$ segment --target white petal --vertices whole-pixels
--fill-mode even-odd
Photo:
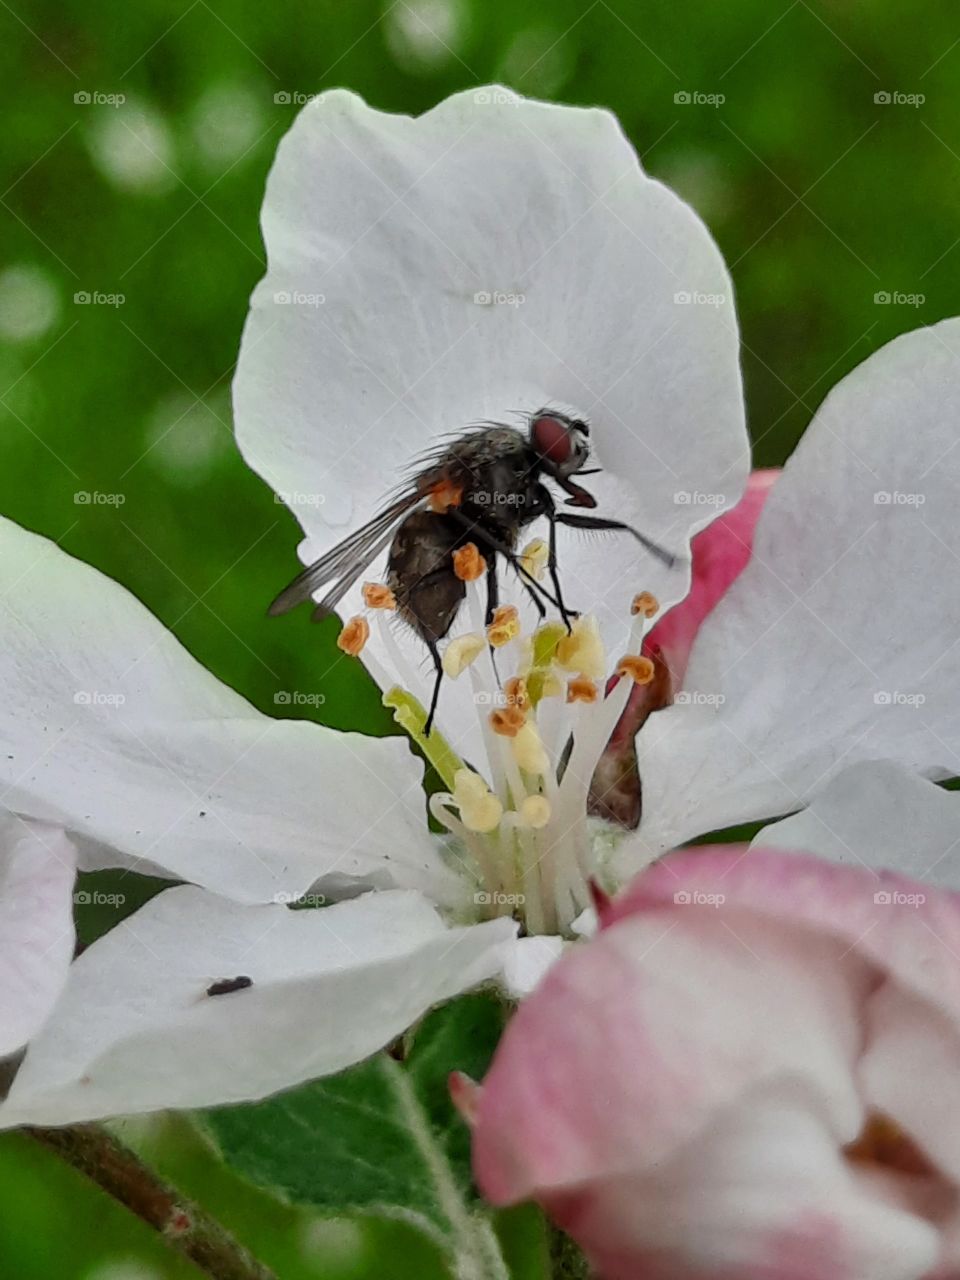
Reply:
[[[534,991],[542,979],[563,953],[565,943],[562,937],[549,935],[536,935],[517,939],[504,949],[502,984],[508,996],[517,999],[525,998]]]
[[[639,738],[646,807],[641,836],[655,849],[738,822],[784,814],[805,804],[838,770],[859,760],[888,758],[934,777],[960,774],[960,595],[953,588],[960,551],[960,459],[956,423],[960,402],[960,319],[898,337],[843,380],[821,407],[773,491],[758,524],[751,563],[700,630],[685,678],[692,703],[653,715]]]
[[[75,944],[72,894],[76,871],[76,850],[63,831],[50,825],[22,820],[8,813],[0,821],[0,1059],[23,1047],[42,1027],[65,986]]]
[[[496,974],[502,963],[501,951],[517,927],[507,920],[448,930],[425,898],[410,890],[376,893],[328,908],[295,911],[279,906],[242,906],[186,885],[165,891],[83,953],[72,967],[70,982],[48,1026],[31,1047],[0,1116],[0,1124],[63,1123],[166,1108],[192,1108],[259,1098],[317,1076],[338,1071],[381,1048],[431,1006]],[[210,984],[242,976],[252,979],[253,986],[227,994],[207,996]]]
[[[405,742],[342,734],[306,722],[272,720],[207,673],[133,596],[88,566],[66,556],[52,543],[2,520],[0,534],[0,679],[4,702],[0,722],[0,782],[4,783],[3,804],[17,812],[61,825],[82,839],[85,867],[117,864],[163,871],[245,901],[269,901],[277,894],[301,893],[321,876],[373,877],[388,885],[423,887],[442,895],[454,893],[452,873],[444,873],[426,832],[419,766]]]
[[[718,251],[697,216],[665,187],[643,175],[635,153],[609,112],[526,101],[501,89],[456,94],[418,119],[379,113],[342,90],[323,94],[302,112],[280,147],[268,184],[262,219],[270,269],[253,296],[234,388],[238,440],[248,462],[289,502],[318,554],[371,516],[414,459],[443,434],[489,418],[522,426],[527,414],[549,404],[588,415],[596,458],[605,474],[589,478],[604,513],[632,522],[681,553],[691,533],[740,495],[748,467],[732,288]],[[668,573],[627,535],[594,540],[564,529],[559,557],[571,605],[617,622],[608,642],[616,648],[626,633],[630,600],[639,588],[651,588],[666,605],[685,594],[685,571]],[[469,720],[458,690],[446,692],[447,718],[455,705],[455,737]],[[385,652],[375,633],[368,652],[382,662]],[[356,591],[343,603],[344,614],[359,606]],[[382,578],[382,559],[367,576]]]
[[[762,828],[750,847],[812,852],[836,862],[865,865],[876,870],[889,869],[936,886],[960,890],[960,794],[948,791],[890,761],[863,762],[839,773],[811,802],[809,807],[779,822]]]

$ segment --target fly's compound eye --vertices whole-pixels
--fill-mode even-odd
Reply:
[[[570,424],[558,417],[546,414],[535,417],[531,427],[531,439],[534,447],[540,456],[555,467],[562,468],[571,461],[574,447]]]

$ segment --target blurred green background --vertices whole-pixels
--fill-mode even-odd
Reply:
[[[1,0],[0,93],[4,100],[0,288],[0,512],[50,536],[134,590],[204,664],[267,711],[279,690],[311,688],[332,657],[332,635],[299,617],[270,624],[263,607],[295,567],[295,522],[241,462],[231,441],[229,387],[248,295],[264,267],[257,215],[265,174],[301,95],[344,84],[385,109],[417,112],[457,89],[497,78],[528,94],[613,108],[653,174],[675,187],[700,211],[724,251],[738,291],[750,422],[760,465],[782,462],[832,383],[895,334],[960,311],[960,25],[951,5],[890,0],[749,0],[631,3],[620,0],[408,0],[261,4],[243,0],[122,6],[95,0]],[[163,1280],[195,1273],[168,1258],[149,1233],[17,1135],[0,1140],[0,1273],[24,1280]],[[268,1252],[283,1278],[442,1275],[402,1228],[323,1227],[217,1181],[188,1142],[165,1132],[165,1161]],[[373,693],[340,663],[319,708],[283,708],[348,726],[380,714]],[[77,493],[123,495],[120,506],[76,501]]]

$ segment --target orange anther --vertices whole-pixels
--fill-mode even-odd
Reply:
[[[358,656],[364,647],[369,637],[370,631],[369,624],[365,618],[359,615],[352,618],[345,624],[338,637],[337,646],[344,652],[352,656]]]
[[[477,547],[474,543],[467,543],[466,545],[453,551],[452,555],[454,572],[457,578],[465,582],[475,581],[485,574],[487,566]]]
[[[369,608],[391,610],[396,608],[397,604],[394,593],[391,588],[384,584],[371,582],[363,583],[362,594],[364,602]]]
[[[581,677],[577,677],[569,681],[567,685],[566,699],[567,703],[583,702],[588,703],[596,703],[598,696],[597,682]]]
[[[630,677],[638,685],[648,685],[653,679],[655,672],[655,665],[652,660],[644,656],[626,655],[620,661],[616,669],[618,675]]]

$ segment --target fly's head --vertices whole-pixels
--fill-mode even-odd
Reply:
[[[596,499],[571,478],[577,474],[592,474],[584,470],[590,456],[588,424],[583,420],[558,411],[543,409],[532,415],[530,425],[530,444],[537,455],[544,474],[556,481],[570,496],[567,500],[568,505],[596,507]]]

